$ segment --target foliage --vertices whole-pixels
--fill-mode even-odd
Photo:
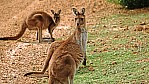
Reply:
[[[128,9],[134,9],[139,8],[148,7],[149,5],[149,0],[108,0],[106,1],[113,2],[119,4]]]
[[[141,8],[149,6],[149,0],[119,0],[120,4],[125,7],[129,9]]]

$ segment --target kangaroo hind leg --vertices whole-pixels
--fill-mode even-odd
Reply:
[[[53,31],[50,27],[50,25],[48,29],[48,30],[50,34],[50,37],[52,40],[53,43],[55,41],[55,37],[54,39],[52,34],[53,32]]]
[[[41,43],[42,41],[42,28],[40,27],[39,26],[37,35],[38,37],[38,42]]]

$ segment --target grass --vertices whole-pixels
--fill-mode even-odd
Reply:
[[[109,2],[116,3],[114,4],[119,4],[119,1],[121,0],[106,0]]]
[[[126,14],[117,14],[98,19],[100,20],[98,21],[102,23],[97,25],[100,27],[95,29],[90,29],[95,31],[89,33],[89,38],[87,57],[88,55],[88,62],[87,60],[88,67],[84,68],[80,68],[77,72],[75,76],[74,84],[134,84],[141,84],[141,83],[145,84],[149,83],[149,62],[141,61],[143,62],[138,62],[138,60],[149,59],[149,46],[148,41],[149,43],[149,37],[147,33],[140,31],[133,31],[134,25],[136,25],[142,22],[142,21],[146,21],[149,16],[148,14],[124,15]],[[114,26],[111,25],[117,25],[113,28],[125,28],[127,25],[130,29],[125,31],[123,30],[115,31],[109,29],[113,27]],[[93,70],[90,70],[89,67],[93,67]],[[102,26],[107,24],[106,28]]]

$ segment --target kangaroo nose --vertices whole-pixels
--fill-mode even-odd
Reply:
[[[79,23],[77,23],[77,26],[79,26]]]

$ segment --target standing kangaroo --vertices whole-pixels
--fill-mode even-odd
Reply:
[[[39,42],[39,44],[42,40],[42,31],[43,29],[47,29],[47,27],[50,34],[52,41],[56,41],[55,40],[52,35],[52,33],[56,26],[59,24],[60,20],[60,14],[61,10],[58,11],[58,13],[55,13],[52,9],[51,11],[54,16],[54,21],[52,18],[49,14],[46,13],[41,11],[37,11],[32,13],[27,17],[25,19],[22,24],[20,32],[15,36],[13,37],[6,37],[0,38],[0,40],[16,40],[20,38],[24,33],[27,28],[30,30],[35,30],[39,31],[37,33],[37,38]]]
[[[38,72],[30,72],[25,74],[24,76],[27,76],[33,74],[44,74],[46,70],[48,67],[49,65],[49,84],[73,84],[73,80],[76,70],[83,59],[85,55],[84,56],[84,51],[86,51],[86,47],[87,33],[85,26],[85,17],[84,12],[85,14],[85,8],[82,8],[82,12],[81,13],[76,10],[78,9],[73,8],[73,11],[76,16],[75,18],[76,28],[73,34],[66,40],[60,41],[56,41],[52,43],[49,49],[48,56],[46,59],[45,64],[43,67],[42,71]]]

